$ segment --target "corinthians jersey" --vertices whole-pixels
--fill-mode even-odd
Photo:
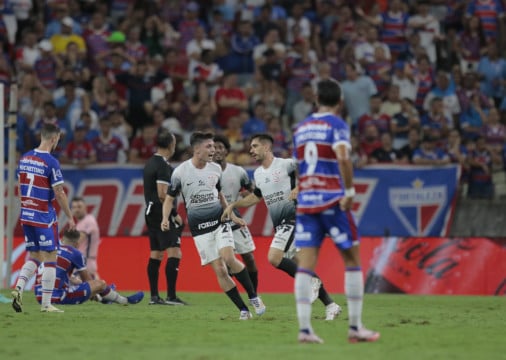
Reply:
[[[228,204],[236,201],[239,197],[241,189],[251,190],[252,186],[250,179],[245,169],[239,166],[233,164],[227,163],[225,169],[222,174],[222,192],[226,199]],[[241,216],[240,212],[235,207],[234,212],[238,217],[242,217]],[[232,229],[235,230],[241,227],[237,224],[232,224]]]
[[[258,197],[263,197],[275,228],[285,221],[294,221],[296,214],[296,205],[294,201],[289,199],[290,191],[295,188],[296,168],[296,162],[292,159],[284,159],[275,157],[269,168],[265,168],[261,166],[255,170],[254,174],[255,186],[254,194]]]
[[[223,208],[219,199],[218,194],[221,190],[221,183],[222,171],[220,166],[215,163],[207,163],[205,167],[201,169],[196,168],[192,163],[190,159],[180,164],[174,171],[171,178],[171,183],[167,193],[171,196],[176,197],[180,192],[184,200],[187,212],[188,223],[193,236],[204,234],[215,230],[221,223],[220,219],[223,212]]]
[[[239,197],[240,190],[243,188],[250,190],[251,186],[251,182],[247,173],[245,169],[239,166],[233,164],[227,163],[226,167],[222,174],[222,192],[226,199],[229,204],[236,201]]]

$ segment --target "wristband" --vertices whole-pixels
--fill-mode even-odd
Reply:
[[[351,197],[355,196],[356,192],[355,193],[355,188],[351,187],[353,188],[345,189],[344,193],[345,197]]]

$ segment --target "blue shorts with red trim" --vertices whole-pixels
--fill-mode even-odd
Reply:
[[[320,213],[312,214],[297,214],[296,218],[295,239],[295,245],[297,248],[312,247],[320,247],[325,237],[329,236],[332,240],[338,249],[345,250],[350,248],[360,240],[356,224],[351,211],[342,211],[338,204]]]
[[[26,251],[31,251],[35,252],[40,251],[52,252],[58,249],[59,240],[58,233],[58,227],[56,222],[51,227],[47,228],[31,226],[32,225],[22,225],[23,230],[25,238]]]

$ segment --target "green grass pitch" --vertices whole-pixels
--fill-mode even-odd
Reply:
[[[317,334],[325,340],[324,345],[300,344],[296,343],[297,323],[293,294],[267,294],[263,296],[268,311],[261,317],[255,317],[249,321],[238,321],[239,313],[224,294],[186,293],[179,294],[191,306],[149,306],[146,298],[136,306],[106,305],[91,302],[76,306],[62,306],[66,313],[60,314],[41,313],[32,293],[24,292],[24,313],[15,313],[9,304],[0,304],[0,358],[8,360],[43,359],[59,360],[102,359],[197,359],[201,360],[228,359],[240,360],[329,359],[406,359],[410,360],[427,359],[506,359],[506,299],[502,297],[486,297],[379,295],[365,295],[364,322],[368,327],[381,332],[381,339],[376,343],[350,344],[346,340],[347,320],[345,301],[342,295],[334,296],[344,308],[340,318],[330,322],[324,320],[324,308],[318,301],[313,307],[313,325]],[[9,296],[9,291],[2,291],[2,295]]]

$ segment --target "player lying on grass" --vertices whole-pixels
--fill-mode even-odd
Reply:
[[[56,276],[56,280],[51,300],[52,303],[68,305],[80,304],[94,297],[99,294],[103,301],[119,303],[120,304],[135,304],[141,301],[144,296],[144,292],[139,292],[127,297],[121,295],[114,290],[103,280],[94,280],[86,267],[86,262],[82,253],[77,248],[80,235],[79,231],[75,230],[67,230],[64,234],[60,247],[57,252]],[[39,267],[34,291],[38,302],[42,300],[41,268]]]

